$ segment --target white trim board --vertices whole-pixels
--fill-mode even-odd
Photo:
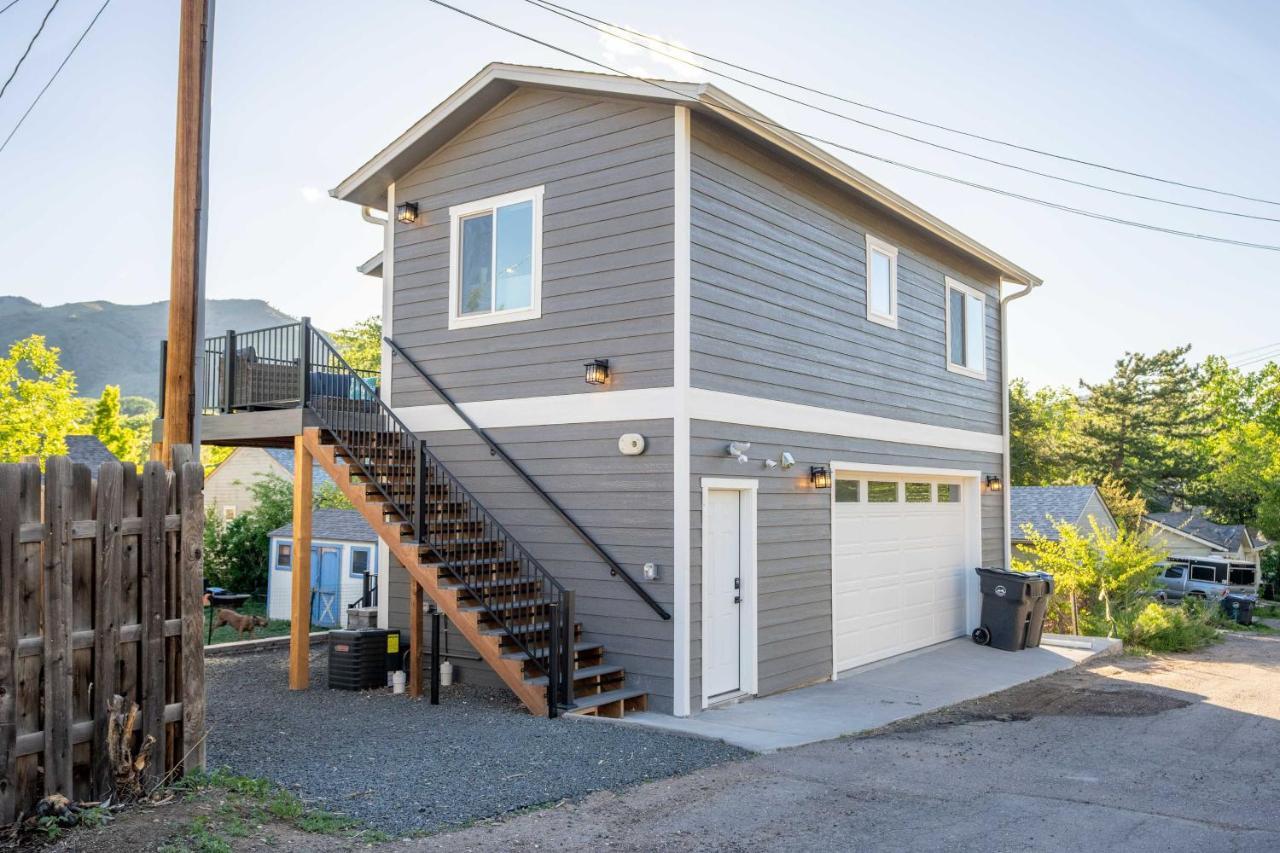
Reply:
[[[700,479],[701,497],[701,515],[704,520],[708,518],[709,493],[714,490],[741,492],[739,561],[741,589],[739,690],[733,696],[758,695],[758,571],[757,566],[758,520],[758,480],[745,478],[716,478],[704,477]],[[711,707],[706,692],[706,652],[700,657],[701,709]],[[702,536],[701,589],[705,591],[708,587],[706,576],[707,560],[706,525],[704,521],[701,531]]]
[[[674,388],[654,388],[619,391],[588,392],[553,396],[469,402],[459,405],[481,428],[491,428],[660,419],[671,419],[676,397]],[[445,403],[397,408],[395,412],[411,430],[422,431],[466,430],[466,425]]]

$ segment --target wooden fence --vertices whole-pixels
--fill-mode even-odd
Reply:
[[[47,460],[43,477],[37,464],[0,464],[0,826],[14,821],[45,794],[60,793],[83,802],[103,799],[112,794],[116,776],[108,750],[109,704],[116,694],[139,707],[132,748],[155,738],[141,782],[147,787],[204,765],[204,671],[202,633],[203,474],[187,448],[175,448],[173,473],[159,462],[148,462],[140,475],[133,465],[102,464],[95,480],[89,468],[57,456]]]

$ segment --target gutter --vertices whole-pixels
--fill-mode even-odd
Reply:
[[[1005,535],[1003,543],[1004,568],[1009,569],[1012,561],[1011,490],[1010,439],[1008,349],[1008,304],[1028,295],[1042,283],[1038,279],[1022,284],[1022,289],[1001,298],[1000,306],[1001,358],[1001,373],[1003,390],[1002,417],[1003,450],[1002,459],[1002,481],[1004,485],[1004,498],[1003,502]]]

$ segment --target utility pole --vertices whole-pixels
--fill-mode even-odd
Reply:
[[[203,357],[203,315],[207,229],[209,117],[214,0],[180,0],[180,33],[170,295],[161,459],[170,464],[172,446],[189,443],[199,459],[199,420],[201,409],[198,401]]]

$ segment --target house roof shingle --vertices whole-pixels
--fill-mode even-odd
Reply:
[[[315,509],[312,516],[312,539],[319,540],[362,542],[375,542],[377,537],[363,517],[356,510],[338,509]],[[270,532],[268,536],[286,538],[292,536],[292,522]]]
[[[1054,525],[1056,521],[1078,522],[1090,500],[1097,494],[1097,487],[1092,485],[1070,486],[1016,486],[1011,488],[1011,538],[1015,541],[1025,540],[1024,526],[1030,524],[1037,533],[1051,540],[1057,540],[1058,535]]]
[[[263,448],[265,452],[284,468],[292,479],[294,473],[294,454],[292,450],[277,448]],[[317,488],[322,485],[334,485],[333,480],[321,466],[313,464],[313,488]]]
[[[1229,551],[1238,551],[1245,540],[1246,526],[1239,524],[1229,525],[1217,524],[1206,518],[1200,509],[1186,511],[1151,513],[1146,517],[1167,526],[1218,545]]]
[[[84,464],[89,467],[95,479],[100,465],[107,462],[116,462],[120,460],[94,435],[67,435],[65,439],[67,450],[67,456],[73,464]]]

